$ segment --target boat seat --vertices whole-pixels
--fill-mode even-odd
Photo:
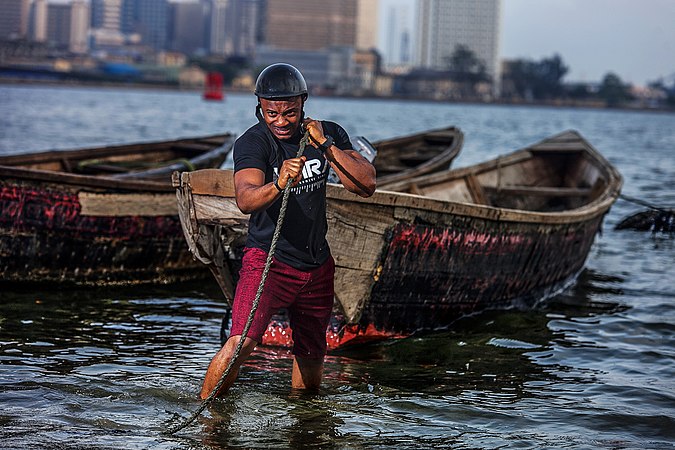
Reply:
[[[494,192],[499,192],[503,194],[512,195],[543,196],[541,197],[588,197],[591,193],[591,188],[585,188],[554,187],[538,186],[525,186],[513,185],[511,186],[503,186],[499,187],[489,186],[484,186],[484,189]]]

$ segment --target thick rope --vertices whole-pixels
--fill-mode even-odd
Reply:
[[[248,318],[235,351],[228,364],[219,381],[206,399],[203,400],[199,408],[184,422],[167,430],[168,434],[173,434],[189,426],[203,411],[207,406],[211,404],[222,387],[240,353],[250,328],[261,297],[270,268],[286,212],[288,200],[293,179],[289,179],[283,192],[282,202],[275,230],[272,239],[270,248],[260,283]],[[308,141],[309,132],[306,132],[300,142],[299,149],[296,157],[301,157]]]

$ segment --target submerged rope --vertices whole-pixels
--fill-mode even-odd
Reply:
[[[211,404],[222,387],[240,353],[252,323],[271,266],[272,260],[280,234],[287,207],[288,199],[294,179],[289,179],[284,189],[281,206],[267,259],[260,283],[248,318],[237,346],[226,368],[218,382],[207,398],[203,400],[199,408],[186,420],[182,423],[169,429],[167,434],[173,434],[189,426],[203,411],[207,406]],[[300,142],[297,158],[301,157],[308,141],[309,132],[306,132]]]

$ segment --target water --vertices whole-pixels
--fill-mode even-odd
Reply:
[[[621,218],[642,208],[620,200],[605,218],[604,232],[597,237],[582,275],[574,286],[534,311],[491,312],[463,320],[451,330],[346,351],[328,356],[323,390],[316,396],[290,391],[290,354],[284,349],[262,348],[253,356],[228,397],[210,407],[195,425],[172,437],[161,432],[199,407],[197,396],[205,369],[218,344],[219,322],[225,306],[214,283],[150,288],[46,291],[3,287],[0,296],[0,440],[2,448],[127,448],[131,449],[320,448],[557,448],[675,448],[675,244],[671,236],[612,230]],[[455,165],[464,166],[504,153],[567,129],[577,129],[620,170],[624,177],[624,193],[660,205],[675,206],[675,114],[313,98],[306,104],[309,116],[339,121],[353,135],[364,135],[373,140],[449,125],[459,126],[465,133],[465,147]],[[229,95],[224,103],[206,103],[195,93],[134,90],[0,86],[0,154],[170,138],[228,131],[240,133],[251,124],[255,102],[252,95]]]

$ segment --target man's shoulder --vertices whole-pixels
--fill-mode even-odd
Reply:
[[[260,148],[261,147],[269,147],[269,141],[264,131],[259,123],[252,126],[242,134],[235,140],[234,148],[244,149],[253,146]]]
[[[350,138],[348,134],[344,128],[336,122],[328,121],[322,121],[322,124],[325,134],[332,136],[334,140],[336,145],[340,148],[345,149],[346,147],[353,148]]]
[[[342,132],[346,133],[346,132],[342,126],[335,122],[326,120],[322,120],[322,125],[326,131],[330,134],[330,132]]]

